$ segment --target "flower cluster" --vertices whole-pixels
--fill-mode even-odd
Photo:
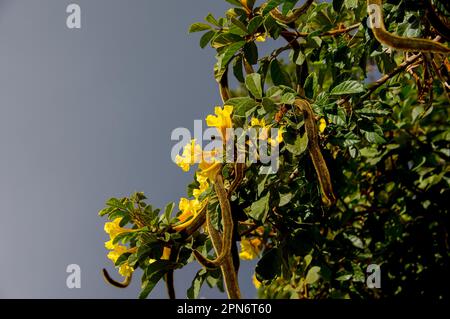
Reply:
[[[107,256],[115,265],[121,255],[125,253],[133,253],[136,251],[136,247],[130,248],[125,247],[127,246],[122,245],[116,241],[117,236],[122,235],[120,234],[136,231],[134,230],[121,227],[120,224],[123,218],[117,218],[110,222],[105,223],[104,229],[106,233],[110,236],[110,240],[105,243],[105,247],[110,251]],[[122,276],[127,277],[133,273],[134,269],[126,262],[119,266],[119,272]]]
[[[199,185],[199,187],[193,190],[194,199],[181,198],[179,202],[179,208],[181,213],[177,218],[180,223],[172,228],[179,232],[189,226],[198,214],[207,205],[208,199],[200,200],[200,196],[209,188],[210,182],[214,183],[215,177],[222,167],[222,162],[218,159],[215,151],[206,151],[202,150],[201,146],[197,144],[195,138],[191,142],[184,147],[182,154],[176,157],[176,164],[185,171],[189,171],[190,167],[199,163],[195,178]],[[232,128],[232,124],[231,115],[234,107],[226,105],[223,108],[215,107],[215,115],[208,115],[206,119],[207,126],[215,127],[222,138],[224,144],[229,137],[227,129]]]

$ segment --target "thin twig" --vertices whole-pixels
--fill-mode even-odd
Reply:
[[[361,100],[365,100],[366,99],[377,89],[384,84],[390,79],[394,77],[396,75],[403,71],[409,66],[417,61],[421,55],[421,54],[411,56],[393,70],[391,73],[384,75],[380,78],[371,84],[371,86],[369,87],[367,92],[362,96],[361,95]]]
[[[320,37],[325,36],[333,36],[342,34],[347,33],[358,28],[361,24],[362,23],[358,23],[352,25],[348,27],[335,29],[327,31],[324,32],[316,35]],[[301,38],[305,38],[311,35],[311,33],[306,32],[302,32],[294,31],[296,32],[290,31],[285,30],[281,32],[282,35],[286,35],[295,37],[295,39]]]

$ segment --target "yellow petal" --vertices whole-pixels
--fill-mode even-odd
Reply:
[[[162,260],[168,260],[170,259],[171,249],[172,248],[166,247],[163,248],[163,253],[161,259]]]
[[[322,133],[324,132],[327,126],[327,123],[325,119],[323,118],[321,118],[319,122],[319,132]]]
[[[233,106],[231,105],[225,105],[224,108],[224,112],[226,112],[226,115],[230,116],[233,111]]]
[[[113,240],[112,239],[106,242],[105,243],[105,248],[109,250],[113,250],[115,246],[113,243]]]
[[[251,126],[257,126],[261,125],[258,123],[260,123],[259,119],[252,117],[251,122]]]
[[[251,240],[245,238],[241,240],[241,251],[239,255],[241,259],[246,260],[251,260],[257,258],[261,250],[262,243],[260,239],[256,238]]]
[[[261,282],[256,278],[256,274],[254,274],[252,278],[252,281],[256,289],[259,289],[261,286]]]
[[[121,265],[120,264],[118,273],[124,277],[128,277],[131,276],[131,275],[134,271],[135,270],[131,267],[130,267],[128,263],[125,263]]]

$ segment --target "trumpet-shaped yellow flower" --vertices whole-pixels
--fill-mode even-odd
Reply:
[[[134,272],[134,268],[129,265],[128,262],[126,262],[119,266],[119,270],[118,271],[121,276],[125,277],[129,277]]]
[[[183,150],[182,155],[177,155],[175,161],[177,165],[183,169],[183,171],[189,171],[191,165],[193,165],[200,162],[202,157],[202,151],[200,145],[196,144],[196,140],[192,139],[190,143],[185,146]]]
[[[119,217],[110,222],[105,223],[104,229],[106,233],[110,235],[111,240],[115,240],[113,239],[118,235],[122,233],[129,232],[133,232],[134,230],[121,227],[120,228],[120,223],[122,219],[122,218]]]
[[[137,251],[137,248],[135,247],[129,249],[125,246],[117,244],[114,244],[112,250],[108,253],[107,257],[114,263],[116,263],[118,259],[122,254],[127,253],[133,253]]]
[[[218,106],[215,107],[215,115],[208,115],[206,118],[206,122],[208,126],[212,127],[216,127],[221,135],[223,141],[226,142],[227,138],[227,129],[232,128],[232,124],[231,115],[233,111],[233,106],[225,105],[223,109]]]
[[[250,239],[245,238],[241,240],[241,251],[239,255],[241,259],[248,260],[256,259],[261,251],[262,247],[262,241],[258,238],[256,238]]]
[[[199,168],[202,170],[197,173],[197,174],[201,176],[208,179],[212,182],[214,182],[217,175],[220,170],[221,170],[222,166],[220,162],[212,163],[203,162],[199,164]]]
[[[319,122],[319,132],[322,133],[324,132],[327,126],[327,123],[325,119],[323,118],[321,118]]]
[[[172,228],[176,231],[180,231],[184,229],[189,226],[198,214],[205,206],[207,203],[207,199],[201,202],[196,199],[190,200],[185,198],[181,198],[179,204],[179,208],[182,212],[177,218],[181,223]]]
[[[195,199],[198,199],[202,193],[204,193],[209,187],[208,177],[204,175],[198,174],[196,175],[196,179],[199,184],[199,188],[193,190],[193,195]]]

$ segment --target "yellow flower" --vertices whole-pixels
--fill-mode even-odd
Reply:
[[[116,247],[113,243],[114,239],[119,235],[126,232],[132,232],[136,230],[120,227],[120,223],[122,219],[123,218],[117,218],[110,222],[105,223],[104,229],[106,233],[110,235],[110,240],[106,242],[105,243],[105,247],[110,250],[114,249]]]
[[[257,33],[259,34],[255,34],[255,40],[258,42],[265,42],[266,40],[266,34],[264,33]]]
[[[115,246],[113,243],[113,239],[110,240],[106,242],[105,243],[105,248],[109,250],[113,250]]]
[[[192,139],[190,143],[185,146],[183,150],[182,155],[177,155],[175,161],[178,166],[184,170],[182,171],[189,171],[191,165],[194,165],[195,163],[199,163],[202,157],[202,151],[200,145],[196,144],[196,140]]]
[[[323,118],[321,118],[319,122],[319,132],[322,133],[324,132],[327,126],[327,123],[325,119]]]
[[[129,277],[134,272],[134,268],[133,268],[130,266],[129,266],[128,262],[126,262],[119,266],[119,271],[118,269],[119,274],[123,276],[124,277]]]
[[[251,127],[258,126],[262,128],[259,135],[259,139],[264,140],[268,139],[267,140],[270,145],[275,145],[281,143],[283,140],[282,134],[285,132],[283,127],[279,127],[277,136],[275,139],[271,138],[268,138],[269,128],[272,126],[266,124],[265,120],[263,119],[260,120],[256,118],[252,118],[250,123]]]
[[[213,163],[202,162],[201,164],[200,162],[199,168],[202,170],[197,173],[197,174],[201,176],[208,179],[212,182],[214,182],[216,177],[218,173],[221,169],[222,167],[221,163],[217,162]]]
[[[215,106],[215,116],[213,115],[208,115],[206,118],[206,122],[208,126],[212,127],[216,127],[221,135],[223,141],[226,142],[227,138],[227,128],[232,128],[232,125],[231,114],[233,111],[233,106],[227,105],[225,105],[222,110],[219,106]]]
[[[241,240],[241,251],[239,255],[241,259],[247,260],[251,260],[257,258],[262,248],[262,241],[258,238],[256,238],[250,239],[245,238]]]
[[[185,198],[181,198],[179,204],[179,208],[182,212],[177,218],[182,223],[172,227],[176,231],[180,231],[184,229],[190,225],[200,211],[204,208],[207,203],[207,199],[201,202],[196,199],[190,200]]]
[[[258,138],[261,140],[265,140],[268,138],[268,134],[270,126],[268,125],[266,125],[266,123],[264,119],[259,120],[259,119],[253,117],[250,124],[253,128],[254,127],[256,126],[261,128],[261,130],[257,133],[259,134]]]
[[[255,273],[252,278],[252,281],[256,289],[259,289],[261,285],[261,283],[257,278]]]
[[[130,231],[121,227],[120,228],[120,223],[122,219],[123,218],[117,218],[110,222],[106,222],[104,226],[104,230],[106,233],[110,235],[111,239],[113,239],[122,232],[128,231]]]
[[[256,126],[265,127],[266,125],[265,120],[263,119],[259,120],[259,119],[253,117],[251,120],[251,126]]]
[[[193,190],[193,195],[195,199],[198,199],[202,193],[206,191],[209,187],[208,177],[204,175],[198,174],[196,175],[196,179],[199,184],[199,188]]]
[[[163,249],[163,253],[161,259],[162,260],[168,260],[170,259],[171,249],[170,247],[164,247]]]
[[[280,127],[278,130],[277,137],[275,139],[269,138],[268,141],[270,145],[274,145],[279,144],[282,142],[283,142],[283,138],[282,134],[286,131],[284,131],[284,127]]]
[[[108,253],[107,257],[114,263],[116,263],[118,259],[122,254],[127,253],[132,253],[136,252],[137,248],[135,247],[128,249],[127,247],[122,245],[117,244],[113,246],[112,250]]]

